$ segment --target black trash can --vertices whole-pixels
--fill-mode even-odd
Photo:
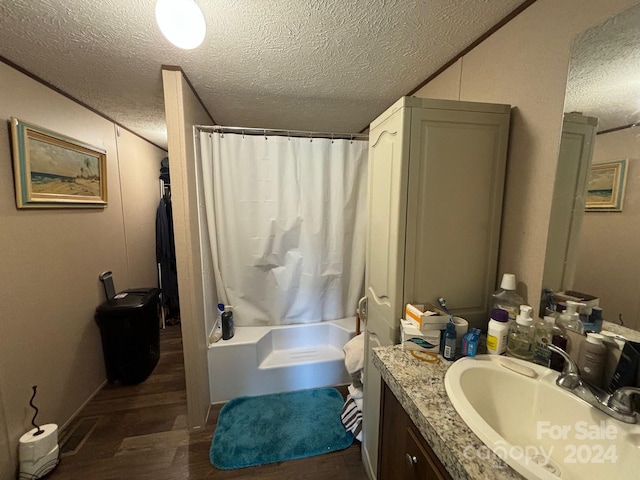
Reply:
[[[158,299],[160,291],[158,288],[142,288],[122,291],[99,306],[95,313],[95,319],[100,329],[108,382],[113,383],[117,382],[128,385],[140,383],[148,378],[158,362],[160,351],[159,342]]]

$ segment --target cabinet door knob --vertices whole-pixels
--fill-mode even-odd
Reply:
[[[407,452],[406,457],[407,463],[412,467],[416,465],[418,460],[416,456],[413,456],[408,453]]]

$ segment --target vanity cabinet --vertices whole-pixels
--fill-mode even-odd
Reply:
[[[381,396],[382,415],[380,429],[380,439],[378,457],[378,469],[377,476],[378,480],[450,480],[451,477],[401,405],[387,385],[383,381]]]
[[[471,326],[485,327],[489,318],[490,296],[495,289],[510,116],[510,105],[403,97],[371,123],[369,137],[368,222],[365,283],[367,316],[365,332],[364,399],[362,462],[373,480],[377,463],[379,421],[380,376],[372,364],[371,348],[396,344],[399,340],[399,319],[403,316],[405,303],[436,303],[441,295],[453,313],[466,319]]]

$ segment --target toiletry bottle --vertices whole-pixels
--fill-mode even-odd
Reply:
[[[561,330],[556,327],[554,330],[554,333],[552,337],[552,344],[560,348],[564,351],[568,353],[568,341],[567,337],[563,334]],[[563,370],[565,360],[561,355],[551,351],[550,358],[549,368],[559,372]]]
[[[500,309],[493,309],[491,315],[491,320],[489,321],[487,333],[487,351],[489,354],[500,355],[506,352],[509,329],[508,321],[509,317],[507,311]]]
[[[581,346],[577,364],[582,378],[590,384],[597,387],[601,387],[602,383],[605,364],[606,359],[607,349],[603,342],[603,336],[596,333],[589,333],[586,339]]]
[[[512,325],[518,315],[520,305],[524,304],[524,300],[516,293],[516,278],[514,274],[508,273],[504,273],[502,279],[500,288],[492,294],[491,303],[492,310],[498,308],[507,311],[509,316],[509,325]]]
[[[546,367],[549,366],[551,352],[547,346],[552,342],[552,338],[554,333],[555,319],[553,316],[545,316],[542,321],[537,323],[534,329],[534,349],[533,362]]]
[[[455,361],[456,349],[456,337],[455,324],[452,322],[448,322],[446,328],[444,346],[443,353],[443,357],[447,360]]]
[[[608,391],[612,380],[617,368],[622,352],[620,345],[615,339],[616,335],[615,333],[603,330],[599,333],[602,335],[604,344],[606,349],[606,355],[603,375],[602,388]]]
[[[224,311],[221,316],[222,324],[222,340],[228,340],[234,336],[234,326],[233,313],[230,306],[225,306]]]
[[[511,329],[508,338],[506,355],[526,360],[533,360],[533,346],[534,342],[533,321],[531,317],[532,306],[524,305],[520,305],[520,313],[516,318],[516,323]]]
[[[217,306],[217,316],[215,324],[212,332],[209,339],[211,343],[215,343],[222,338],[222,314],[224,310],[224,304],[220,303]]]
[[[600,333],[602,329],[603,320],[602,309],[596,306],[591,309],[591,313],[588,319],[588,325],[584,325],[585,330],[589,329],[596,333]]]
[[[557,321],[559,326],[567,330],[581,334],[584,332],[584,328],[577,311],[578,307],[586,306],[586,304],[568,300],[566,302],[566,310],[560,314]]]

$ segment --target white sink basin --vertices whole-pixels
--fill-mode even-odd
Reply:
[[[516,359],[490,355],[480,355],[474,358],[466,357],[454,363],[445,374],[445,385],[448,396],[460,416],[491,451],[527,479],[554,480],[558,478],[573,480],[614,478],[618,480],[637,479],[640,474],[640,425],[623,423],[608,416],[555,384],[558,372],[534,364]],[[466,449],[465,455],[487,458],[490,453]]]

